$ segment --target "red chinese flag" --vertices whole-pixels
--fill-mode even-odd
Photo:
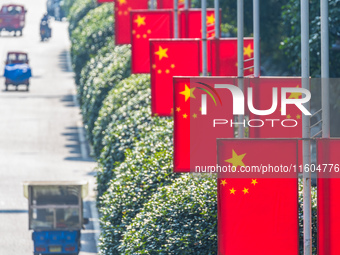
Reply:
[[[179,39],[175,40],[167,39],[162,40],[150,40],[150,44],[151,76],[151,90],[152,114],[160,116],[172,116],[173,112],[173,76],[199,76],[199,65],[200,61],[199,56],[199,39]]]
[[[321,139],[317,141],[317,149],[318,153],[317,160],[317,167],[321,170],[317,170],[318,174],[317,205],[318,203],[318,255],[333,255],[340,254],[340,247],[339,243],[340,231],[340,220],[339,216],[340,212],[340,203],[339,205],[340,197],[340,162],[339,158],[340,150],[340,139]]]
[[[130,16],[129,12],[132,10],[143,9],[148,9],[148,0],[115,0],[115,41],[116,45],[126,44],[130,44],[131,42],[131,31]]]
[[[299,255],[298,209],[298,185],[297,178],[280,179],[276,178],[218,178],[218,254],[233,255],[247,255],[251,254],[272,255]],[[270,165],[274,166],[287,165],[297,165],[297,140],[264,140],[242,139],[219,139],[217,143],[218,151],[218,162],[220,166],[234,166],[237,171],[246,166]]]
[[[278,102],[276,110],[272,114],[268,115],[259,116],[252,113],[249,114],[249,119],[255,119],[263,121],[252,121],[251,126],[249,128],[249,137],[254,138],[302,138],[302,111],[294,105],[287,105],[286,114],[282,116],[281,107],[281,88],[301,88],[301,78],[275,77],[262,77],[260,78],[252,78],[246,79],[250,82],[249,87],[253,88],[253,104],[255,109],[260,110],[266,110],[270,109],[273,103],[273,88],[277,88],[278,98],[277,102]],[[302,97],[301,93],[288,93],[287,98],[292,99],[298,99]],[[262,127],[262,123],[264,123]]]
[[[157,8],[160,9],[174,9],[174,0],[157,0]],[[184,8],[185,6],[185,0],[178,0],[178,6],[179,10],[180,8]],[[191,1],[189,0],[189,7]]]
[[[216,138],[230,138],[234,137],[234,127],[229,125],[232,118],[233,120],[232,105],[232,94],[226,89],[216,89],[214,84],[237,84],[237,78],[220,78],[202,77],[182,78],[174,77],[174,172],[205,172],[206,166],[216,166],[216,157],[217,153],[216,146]],[[207,101],[206,112],[201,102],[203,96]],[[220,121],[214,127],[214,119],[220,119]]]
[[[156,11],[131,11],[132,35],[132,52],[131,69],[132,73],[150,73],[150,58],[149,39],[154,39],[152,38],[160,39],[164,38],[168,39],[173,37],[173,15],[172,11],[168,10],[160,10]]]
[[[211,50],[211,72],[212,76],[238,76],[237,63],[237,38],[224,38],[222,39],[212,39],[210,42]],[[244,75],[247,76],[252,75],[254,72],[253,66],[255,62],[253,60],[247,61],[248,59],[252,59],[254,57],[253,52],[253,38],[244,38],[244,60],[246,60],[244,63]]]

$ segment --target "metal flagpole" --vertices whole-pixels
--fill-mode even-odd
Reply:
[[[207,76],[208,72],[207,71],[207,24],[206,19],[207,21],[206,15],[206,11],[207,7],[206,4],[206,0],[202,0],[201,2],[202,20],[202,46],[203,64],[203,76]]]
[[[177,40],[178,36],[178,0],[174,0],[174,38],[176,38]]]
[[[185,0],[185,5],[184,9],[187,10],[189,9],[189,0]]]
[[[321,0],[321,81],[322,87],[321,85],[322,95],[322,138],[330,138],[330,111],[329,88],[329,19],[328,4],[328,0]]]
[[[219,0],[214,0],[215,14],[215,37],[217,40],[220,36],[220,22],[219,22],[220,20],[219,13],[220,15],[219,10]]]
[[[260,75],[260,4],[259,0],[253,0],[253,24],[254,44],[254,75],[255,77],[259,77]]]
[[[300,0],[301,24],[301,66],[302,88],[309,90],[309,75],[310,77],[309,68],[309,0]],[[310,172],[304,171],[303,174],[303,207],[304,229],[304,255],[311,255],[312,251],[311,240],[312,240],[311,233],[311,177]],[[303,167],[310,164],[310,117],[306,115],[302,114],[302,137],[306,140],[303,140]],[[308,111],[310,111],[310,103],[306,103],[305,106]]]
[[[244,73],[244,51],[243,53],[244,47],[244,0],[237,0],[237,52],[238,74],[238,84],[239,88],[243,91],[244,90],[243,85],[244,79],[243,81]],[[244,120],[244,116],[243,115],[239,115],[238,134],[239,139],[244,137],[244,128],[243,124]]]

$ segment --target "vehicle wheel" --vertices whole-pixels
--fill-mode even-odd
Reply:
[[[18,87],[17,85],[15,90],[18,91]]]
[[[29,91],[29,85],[26,86],[26,91]]]
[[[16,31],[14,31],[14,35],[16,38],[17,34],[16,36]]]
[[[5,87],[5,91],[8,91],[8,85],[6,83]]]
[[[23,31],[21,30],[18,32],[20,33],[19,36],[22,36],[23,35]]]

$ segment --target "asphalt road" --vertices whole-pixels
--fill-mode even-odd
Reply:
[[[15,3],[22,3],[27,9],[27,21],[22,37],[14,37],[4,32],[0,36],[0,74],[2,75],[5,58],[7,51],[23,51],[28,52],[33,75],[29,92],[25,92],[25,87],[19,87],[19,91],[5,91],[4,78],[0,77],[0,255],[20,255],[33,254],[33,245],[28,225],[27,201],[23,194],[23,182],[35,180],[88,180],[90,184],[90,195],[85,203],[85,216],[90,217],[90,223],[83,233],[81,254],[96,254],[95,238],[98,234],[94,227],[98,223],[93,212],[94,204],[94,171],[95,163],[86,157],[86,146],[82,146],[81,127],[79,109],[74,100],[75,86],[68,58],[70,43],[68,37],[66,22],[52,22],[52,39],[47,42],[40,42],[39,31],[39,22],[46,9],[46,0],[16,0]],[[5,3],[15,2],[10,0]]]

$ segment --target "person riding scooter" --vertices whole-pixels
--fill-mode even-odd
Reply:
[[[49,18],[47,14],[44,14],[43,18],[41,19],[40,26],[40,31],[41,41],[45,41],[43,40],[50,38],[51,36],[52,31],[50,27],[49,26]]]

